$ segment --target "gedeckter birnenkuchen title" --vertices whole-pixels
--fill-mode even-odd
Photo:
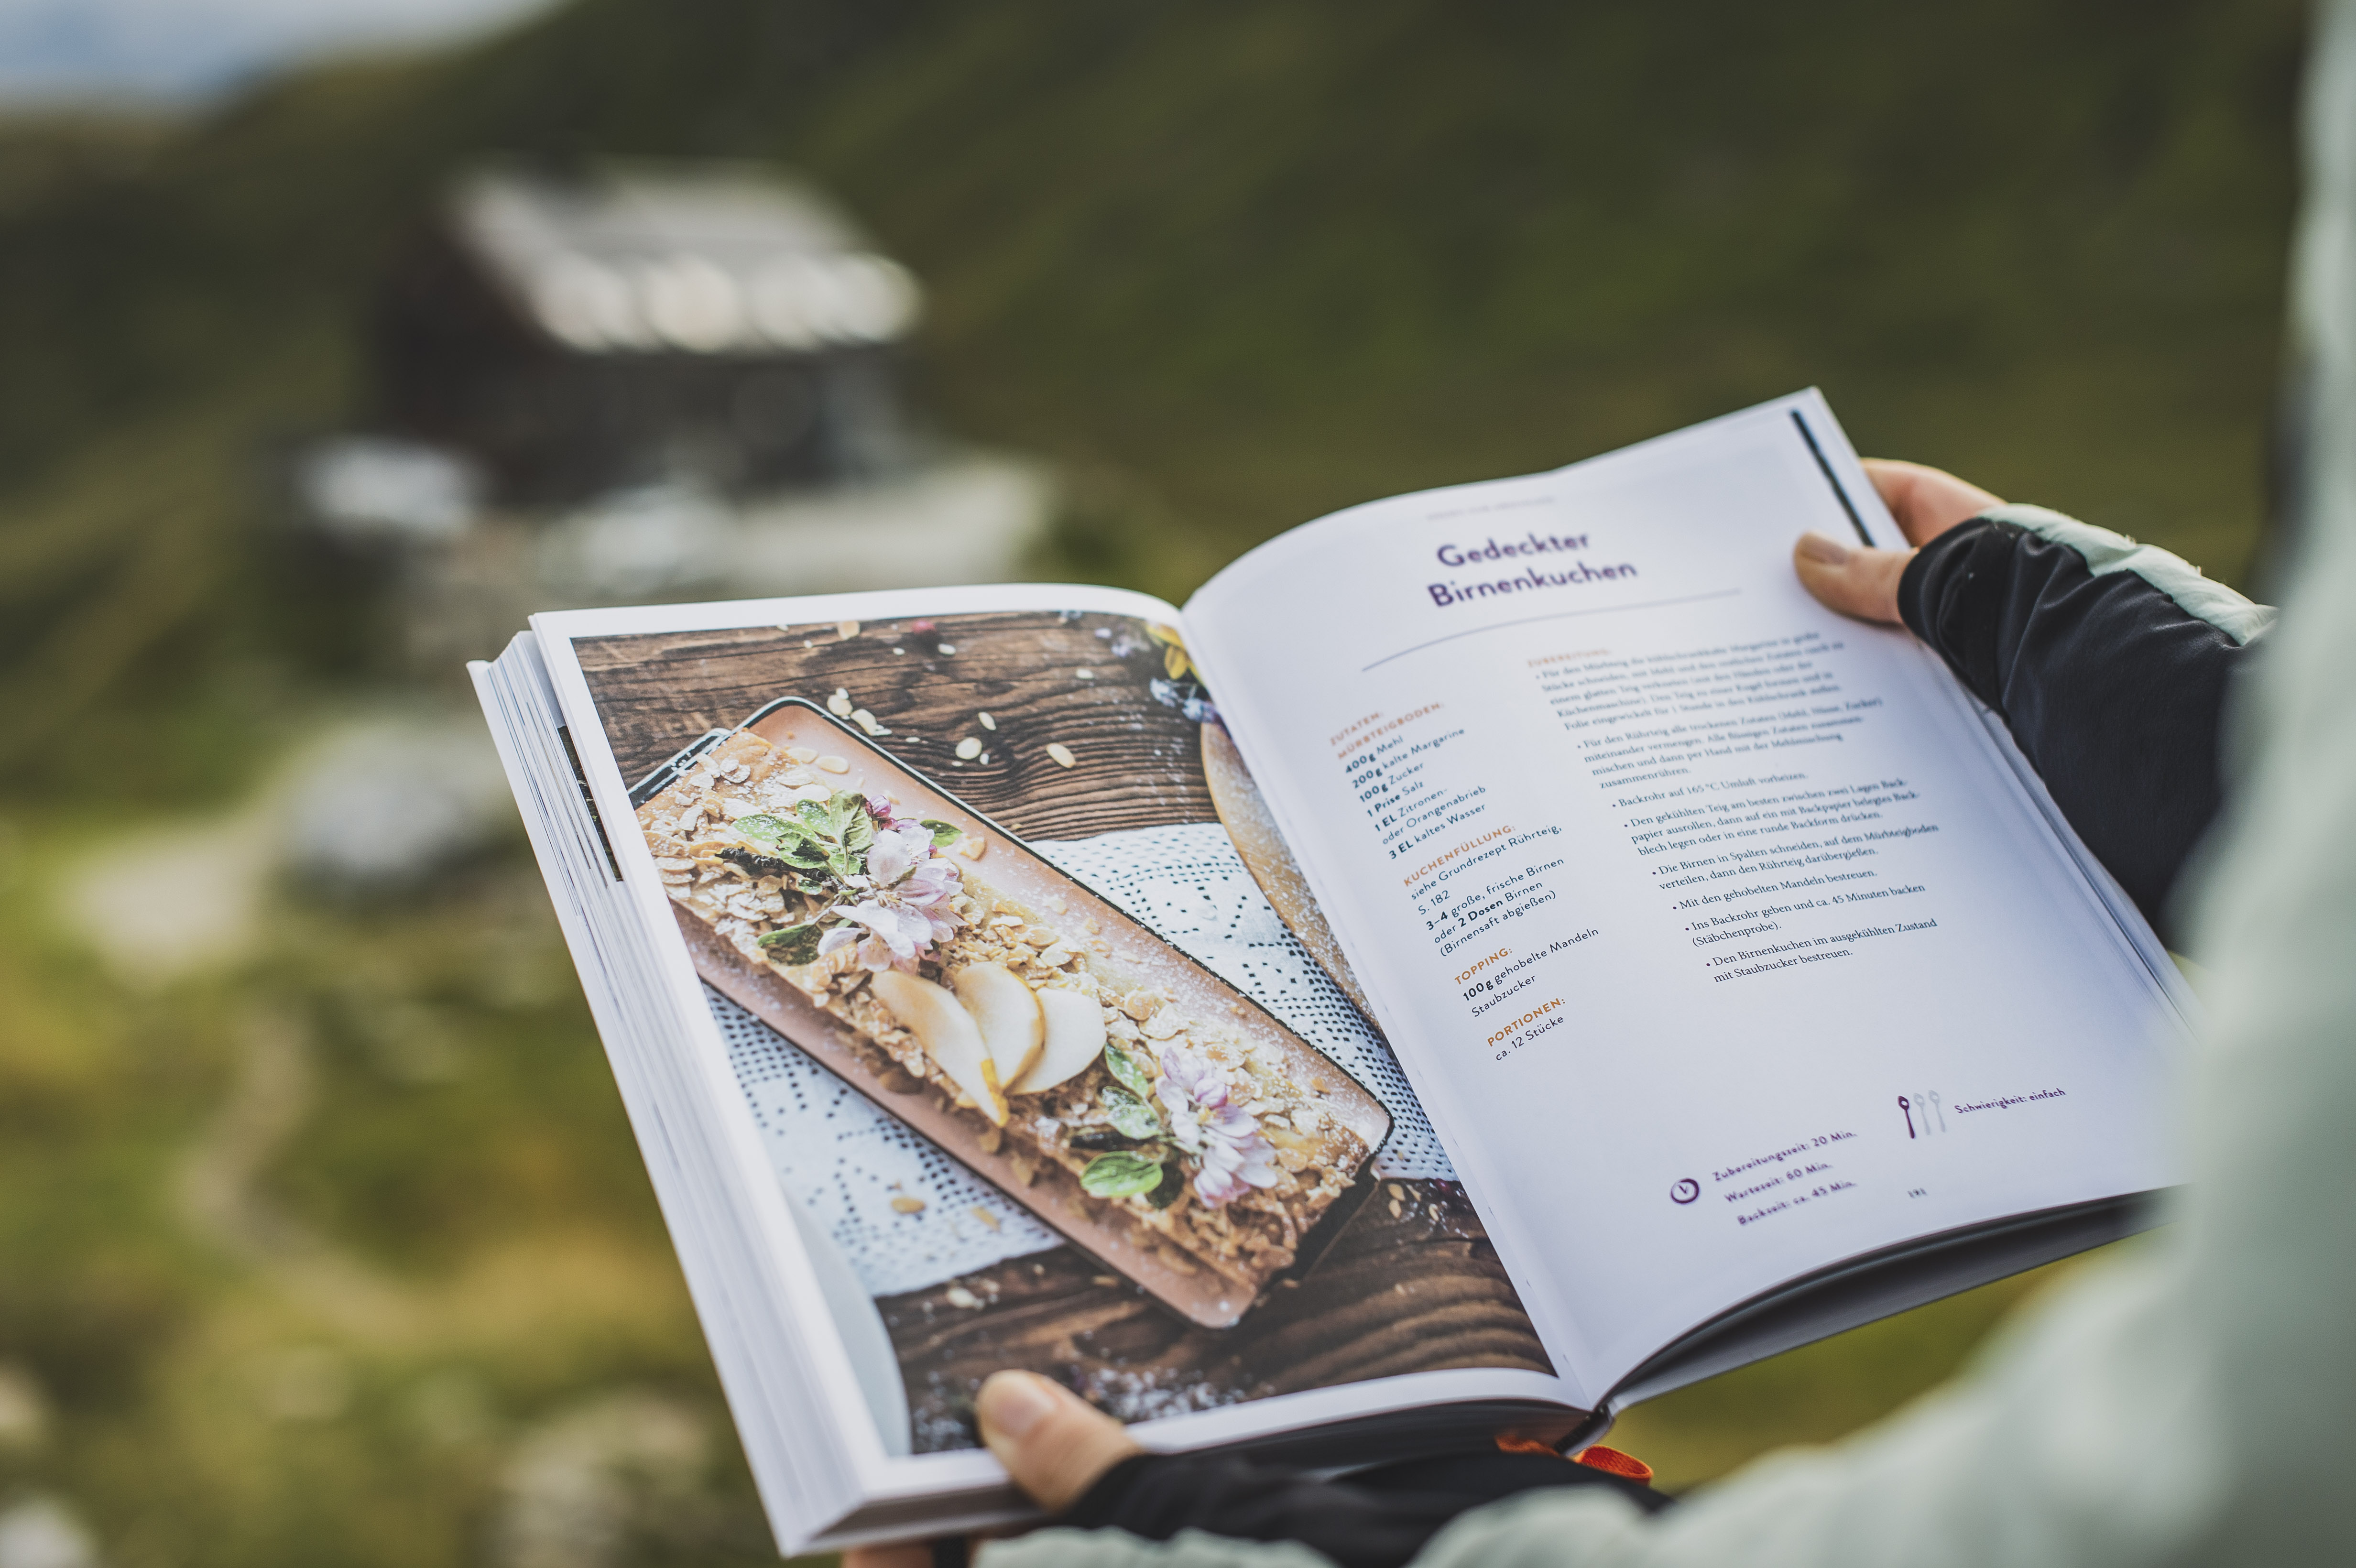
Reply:
[[[1427,587],[1435,606],[1443,607],[1532,591],[1637,577],[1637,568],[1625,562],[1598,566],[1580,559],[1565,564],[1543,560],[1508,577],[1486,581],[1431,582]],[[1476,567],[1484,562],[1566,556],[1588,549],[1590,535],[1541,534],[1534,530],[1519,540],[1500,541],[1493,536],[1475,547],[1447,542],[1437,547],[1436,557],[1443,566],[1453,568]]]

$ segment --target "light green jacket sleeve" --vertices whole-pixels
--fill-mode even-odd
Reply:
[[[1974,1373],[1877,1428],[1830,1449],[1771,1457],[1655,1518],[1588,1489],[1534,1494],[1465,1515],[1426,1547],[1419,1568],[1908,1568],[1912,1565],[2098,1568],[2356,1563],[2356,0],[2325,5],[2308,111],[2310,201],[2299,240],[2295,313],[2317,381],[2299,575],[2244,715],[2252,758],[2211,854],[2191,944],[2209,969],[2210,1027],[2186,1073],[2182,1130],[2190,1179],[2169,1229],[2073,1284],[1985,1355]],[[1164,1568],[1299,1568],[1321,1560],[1294,1547],[1251,1547],[1194,1535],[1153,1547],[1124,1536],[1051,1531],[984,1553],[984,1568],[1057,1568],[1083,1563]]]

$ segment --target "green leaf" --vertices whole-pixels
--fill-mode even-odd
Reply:
[[[757,938],[759,946],[771,952],[772,955],[789,965],[809,964],[816,959],[822,932],[816,922],[771,931]]]
[[[931,831],[933,843],[936,848],[944,848],[953,843],[963,836],[963,830],[954,825],[933,819],[923,819],[919,825]]]
[[[1073,1132],[1068,1138],[1069,1147],[1081,1152],[1146,1151],[1146,1157],[1159,1159],[1166,1157],[1166,1150],[1157,1143],[1132,1137],[1109,1126],[1089,1126]]]
[[[826,868],[827,859],[822,846],[814,839],[807,824],[797,818],[759,814],[738,819],[734,826],[741,834],[767,847],[777,859],[804,870],[818,870]]]
[[[1150,1103],[1119,1086],[1108,1086],[1101,1095],[1111,1126],[1131,1138],[1149,1139],[1162,1136],[1163,1130],[1161,1117]]]
[[[1136,1053],[1115,1042],[1108,1041],[1104,1051],[1104,1060],[1108,1069],[1115,1079],[1141,1099],[1151,1098],[1156,1073],[1151,1065]]]
[[[1093,1159],[1081,1174],[1080,1182],[1087,1193],[1102,1198],[1120,1198],[1153,1192],[1164,1180],[1164,1168],[1159,1161],[1150,1160],[1136,1153],[1108,1153]]]
[[[864,797],[853,792],[838,791],[823,801],[805,801],[796,807],[795,824],[809,855],[796,863],[824,869],[839,879],[858,874],[863,869],[862,855],[873,843],[876,825],[865,806]]]
[[[1149,1202],[1154,1209],[1166,1209],[1175,1202],[1185,1189],[1185,1179],[1178,1166],[1173,1163],[1164,1167],[1162,1180],[1148,1196]]]

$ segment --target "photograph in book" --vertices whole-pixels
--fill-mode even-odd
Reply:
[[[1355,986],[1269,823],[1176,630],[1122,614],[1023,610],[893,620],[575,637],[575,656],[735,1072],[812,1253],[873,1303],[862,1387],[895,1391],[904,1412],[878,1410],[887,1446],[913,1454],[972,1447],[971,1395],[989,1372],[1016,1365],[1056,1376],[1125,1420],[1149,1419],[1401,1373],[1469,1368],[1552,1369],[1403,1073],[1349,993]]]

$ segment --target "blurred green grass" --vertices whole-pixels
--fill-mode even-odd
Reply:
[[[417,901],[369,911],[276,897],[252,949],[229,968],[152,987],[124,982],[70,937],[53,912],[80,865],[134,827],[226,809],[320,717],[411,677],[370,641],[358,607],[297,575],[272,498],[272,456],[287,439],[369,417],[362,333],[375,270],[449,176],[480,155],[745,157],[802,169],[839,194],[928,285],[918,382],[947,428],[1058,463],[1069,498],[1038,571],[1181,595],[1241,549],[1327,508],[1406,488],[1547,466],[1812,382],[1825,387],[1862,449],[1921,459],[2178,549],[2229,581],[2250,581],[2261,538],[2303,8],[2290,0],[1996,0],[1961,11],[1840,0],[1522,5],[882,0],[584,0],[480,47],[306,70],[186,121],[0,121],[0,1362],[28,1370],[57,1413],[46,1444],[0,1450],[0,1488],[68,1498],[118,1563],[417,1563],[508,1559],[517,1469],[621,1391],[704,1422],[714,1453],[675,1475],[642,1455],[605,1561],[725,1563],[766,1554],[700,1339],[547,909],[518,845]],[[1632,1414],[1618,1439],[1687,1486],[1778,1443],[1837,1438],[1937,1382],[2029,1285],[2011,1281],[1685,1392]],[[240,1115],[261,1120],[231,1223],[190,1199],[191,1176]]]

